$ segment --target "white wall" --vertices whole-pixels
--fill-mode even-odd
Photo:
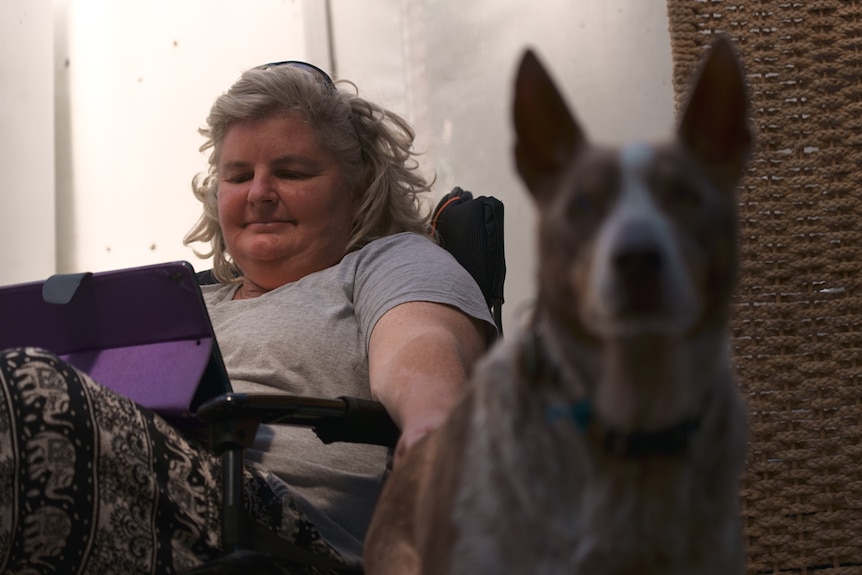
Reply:
[[[657,138],[669,133],[673,112],[670,49],[664,0],[184,0],[0,0],[0,172],[7,176],[0,200],[0,283],[42,278],[56,271],[100,270],[182,258],[204,267],[181,242],[200,212],[189,188],[192,176],[206,167],[197,131],[215,97],[231,84],[243,69],[263,62],[293,58],[306,59],[330,69],[330,55],[336,76],[356,81],[362,94],[402,113],[416,125],[427,171],[436,173],[438,196],[457,184],[476,193],[500,197],[506,204],[508,274],[504,323],[511,327],[534,297],[534,211],[511,166],[510,102],[513,73],[524,46],[533,46],[561,84],[579,118],[596,139],[617,142],[634,137]],[[56,140],[56,170],[51,170],[52,141]],[[51,201],[56,201],[56,225],[52,218]]]
[[[13,283],[50,275],[55,270],[55,227],[54,172],[52,13],[50,0],[0,0],[0,175],[0,284]]]

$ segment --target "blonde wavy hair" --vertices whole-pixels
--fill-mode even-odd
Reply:
[[[197,174],[192,181],[193,194],[203,204],[203,212],[199,220],[184,238],[184,245],[200,242],[211,244],[208,252],[194,252],[202,258],[213,257],[213,273],[218,282],[227,283],[241,280],[242,272],[233,262],[227,250],[219,223],[218,206],[218,166],[223,139],[233,122],[264,119],[287,113],[300,115],[315,127],[320,143],[339,159],[346,180],[351,189],[365,189],[355,216],[346,253],[359,249],[375,239],[406,231],[429,235],[429,217],[421,197],[430,190],[432,183],[421,174],[413,147],[415,133],[408,123],[398,115],[360,97],[354,84],[343,80],[335,84],[322,71],[318,73],[311,66],[286,64],[264,66],[247,70],[232,87],[215,101],[205,124],[199,131],[206,139],[200,151],[211,150],[208,171]]]

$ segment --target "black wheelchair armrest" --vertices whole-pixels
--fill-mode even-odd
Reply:
[[[400,432],[380,402],[350,397],[330,399],[280,394],[259,394],[227,393],[206,401],[197,411],[197,417],[210,425],[211,429],[218,429],[224,423],[239,425],[243,422],[252,427],[242,434],[241,447],[247,447],[253,437],[258,423],[279,424],[310,427],[324,443],[342,442],[365,443],[391,447],[397,443]]]

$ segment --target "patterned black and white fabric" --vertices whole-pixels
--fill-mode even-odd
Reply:
[[[163,419],[99,385],[84,374],[45,351],[31,348],[0,351],[0,573],[26,575],[49,574],[178,574],[220,554],[221,461],[204,446],[183,436]],[[338,555],[321,539],[313,525],[287,500],[277,499],[257,469],[248,466],[245,475],[245,494],[255,519],[275,533],[325,557],[338,559]],[[297,566],[295,573],[324,573],[309,567]]]

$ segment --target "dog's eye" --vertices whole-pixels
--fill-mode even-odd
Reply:
[[[559,195],[564,215],[570,219],[579,218],[586,219],[595,218],[606,211],[616,195],[619,184],[619,176],[617,171],[606,166],[587,166],[580,170],[577,177],[573,179],[572,186],[568,193]]]
[[[566,214],[569,219],[595,218],[604,208],[605,202],[601,194],[582,192],[572,197],[566,206]]]

